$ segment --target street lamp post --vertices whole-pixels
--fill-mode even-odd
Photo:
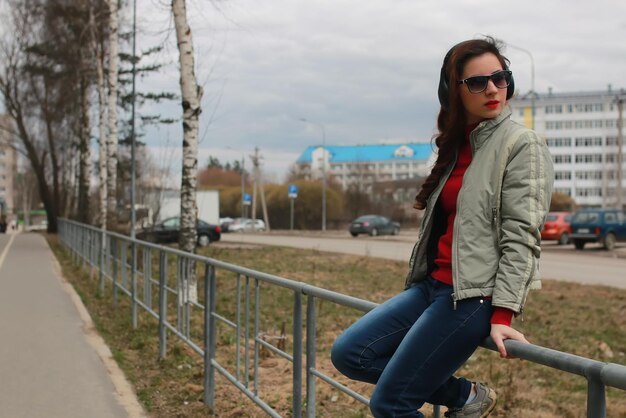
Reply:
[[[534,131],[535,125],[535,99],[536,95],[535,88],[535,68],[533,55],[526,49],[513,45],[509,43],[508,46],[512,48],[520,51],[525,53],[529,56],[530,60],[531,68],[531,88],[530,92],[531,96],[531,110],[532,116],[531,127]]]
[[[311,121],[305,118],[300,118],[300,121],[316,125],[321,128],[322,134],[322,151],[323,155],[322,162],[322,231],[326,231],[326,210],[327,208],[326,199],[326,150],[325,149],[326,137],[324,125],[318,122]]]
[[[623,194],[622,192],[623,170],[622,166],[623,162],[623,144],[624,146],[623,137],[623,112],[624,94],[624,90],[622,89],[619,95],[616,97],[615,101],[618,107],[618,127],[617,146],[617,170],[616,201],[616,207],[619,209],[623,209]]]

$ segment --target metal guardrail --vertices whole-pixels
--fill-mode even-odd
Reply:
[[[118,304],[119,292],[130,297],[132,324],[137,327],[138,306],[159,321],[159,352],[162,359],[166,356],[168,331],[187,344],[204,359],[204,401],[213,409],[215,398],[215,372],[219,373],[249,398],[271,417],[282,417],[259,394],[259,354],[262,347],[292,363],[292,416],[314,418],[316,414],[316,382],[320,380],[366,405],[370,403],[366,397],[343,385],[316,367],[316,300],[322,300],[366,312],[375,307],[375,303],[306,284],[163,246],[131,239],[126,236],[67,220],[61,220],[59,224],[59,236],[62,243],[70,250],[74,263],[87,264],[99,272],[100,290],[104,292],[106,281],[111,283],[113,304]],[[509,340],[504,343],[508,353],[518,358],[584,377],[587,381],[587,418],[606,418],[606,385],[626,391],[626,366],[598,361],[534,345]],[[293,293],[292,330],[293,346],[290,354],[262,339],[260,331],[260,283],[280,287]],[[236,298],[234,317],[229,319],[217,311],[217,270],[234,274]],[[218,321],[235,332],[235,370],[217,362],[217,329]],[[204,267],[202,304],[189,299],[188,285],[192,276],[196,275]],[[192,332],[193,309],[202,311],[202,334]],[[168,319],[169,295],[176,296],[176,323],[172,324]],[[153,278],[153,258],[158,254],[158,279]],[[498,351],[489,337],[481,346],[494,351]],[[168,272],[169,264],[175,264],[176,270],[173,278]],[[142,267],[137,269],[138,249],[141,250]],[[433,418],[439,418],[439,406],[434,406]],[[306,376],[306,387],[303,395],[303,365]],[[153,294],[158,294],[158,308],[154,307]],[[303,319],[303,301],[306,297],[306,317]],[[302,410],[303,401],[306,401],[306,410]],[[250,371],[251,359],[253,368],[252,377]],[[302,337],[306,326],[306,340]]]

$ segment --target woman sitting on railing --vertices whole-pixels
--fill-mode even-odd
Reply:
[[[529,289],[539,284],[538,267],[540,232],[550,202],[553,174],[552,162],[545,142],[534,132],[510,120],[511,112],[506,103],[514,93],[513,77],[495,39],[482,40],[470,40],[457,44],[445,56],[440,74],[439,97],[441,108],[438,118],[437,161],[416,199],[415,208],[425,209],[418,242],[413,250],[405,290],[368,313],[340,335],[333,346],[332,360],[336,368],[350,378],[376,384],[369,406],[375,417],[424,417],[418,410],[425,402],[448,407],[447,417],[487,417],[495,406],[496,393],[485,384],[452,376],[490,334],[502,357],[508,357],[503,340],[512,339],[526,342],[524,336],[510,326],[513,316],[522,312]]]

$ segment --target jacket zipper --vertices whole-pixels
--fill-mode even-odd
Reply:
[[[492,206],[492,226],[494,237],[495,242],[494,242],[496,250],[497,249],[499,249],[500,243],[500,231],[498,219],[498,208],[494,206],[493,208]]]

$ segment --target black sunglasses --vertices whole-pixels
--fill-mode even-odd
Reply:
[[[512,71],[508,70],[501,70],[490,75],[484,76],[478,76],[470,77],[466,79],[457,81],[457,84],[466,84],[470,92],[476,94],[485,91],[488,85],[489,80],[491,80],[497,88],[502,89],[506,88],[510,85],[512,77]]]

